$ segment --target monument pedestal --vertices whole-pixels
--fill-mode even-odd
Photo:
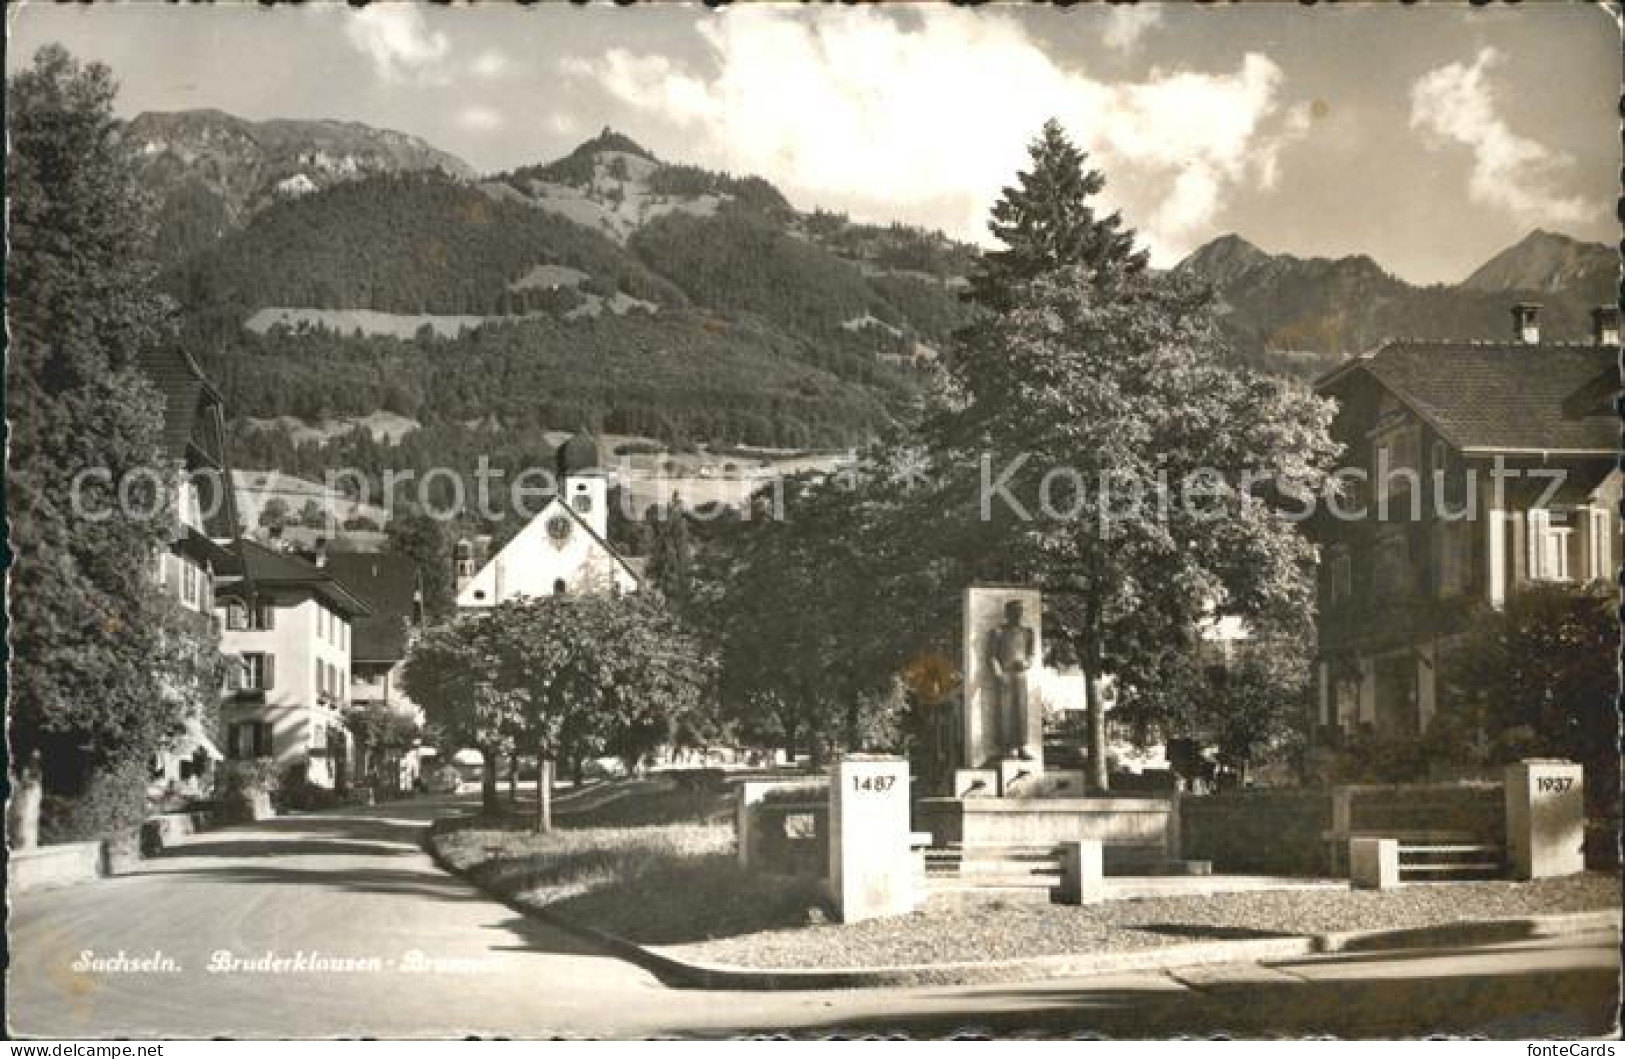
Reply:
[[[851,923],[878,917],[908,914],[918,903],[915,860],[911,845],[909,770],[905,759],[861,756],[842,759],[833,769],[830,786],[828,888],[841,922]]]
[[[1584,870],[1584,815],[1583,768],[1578,764],[1561,760],[1526,760],[1507,766],[1504,774],[1507,856],[1513,879],[1526,880],[1576,874]]]

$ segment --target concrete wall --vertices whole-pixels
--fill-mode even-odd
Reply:
[[[1175,805],[1171,799],[1098,797],[1038,799],[970,799],[922,798],[915,807],[915,826],[932,834],[933,846],[1054,846],[1066,841],[1095,840],[1103,844],[1108,868],[1137,858],[1166,859],[1181,856]]]
[[[1212,861],[1217,872],[1310,875],[1341,874],[1347,837],[1431,830],[1465,831],[1488,843],[1503,844],[1506,827],[1501,784],[1477,782],[1399,785],[1357,785],[1319,789],[1256,789],[1180,799],[1180,818],[1184,857]],[[1327,838],[1333,832],[1343,835],[1341,840]]]
[[[92,880],[104,874],[105,863],[101,842],[87,842],[42,846],[10,852],[8,863],[8,889],[11,895]]]
[[[1438,784],[1364,785],[1345,788],[1349,798],[1348,823],[1352,832],[1448,830],[1469,832],[1485,840],[1499,844],[1505,840],[1505,811],[1502,785],[1494,782],[1464,782]]]
[[[1331,827],[1332,801],[1330,790],[1272,789],[1268,788],[1180,798],[1180,820],[1183,857],[1212,861],[1215,872],[1258,874],[1316,876],[1324,874],[1326,854],[1322,833]]]

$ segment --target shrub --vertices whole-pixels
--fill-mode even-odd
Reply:
[[[233,760],[221,763],[217,768],[216,795],[223,797],[231,795],[274,792],[278,789],[279,781],[275,762],[270,756],[245,760]]]
[[[147,770],[145,762],[127,762],[92,775],[78,795],[45,794],[41,800],[39,830],[41,844],[58,844],[101,839],[139,826],[147,814]]]
[[[308,763],[300,762],[289,766],[283,773],[279,783],[277,803],[280,810],[309,811],[336,807],[343,804],[343,799],[334,791],[311,783],[308,778]]]

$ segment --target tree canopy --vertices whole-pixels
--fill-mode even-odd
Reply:
[[[140,813],[145,762],[180,730],[201,699],[198,683],[219,677],[195,667],[197,635],[155,587],[155,560],[175,529],[174,487],[181,468],[161,450],[162,398],[137,365],[140,353],[172,338],[172,306],[151,288],[149,209],[118,147],[112,74],[101,64],[81,65],[58,45],[44,48],[7,84],[9,230],[7,403],[11,427],[6,497],[14,559],[11,573],[10,741],[14,761],[41,753],[46,791],[78,797],[101,778],[123,776],[119,798]],[[118,507],[121,488],[131,507]]]
[[[1004,246],[985,253],[971,279],[971,299],[997,312],[1011,308],[1018,287],[1046,274],[1064,269],[1081,268],[1086,281],[1117,273],[1134,274],[1144,270],[1148,259],[1147,251],[1135,249],[1133,231],[1124,227],[1117,212],[1099,218],[1088,201],[1105,189],[1106,179],[1100,171],[1087,167],[1087,156],[1069,140],[1057,120],[1048,120],[1030,147],[1031,169],[1018,174],[1016,185],[1007,187],[991,210],[989,230]]]

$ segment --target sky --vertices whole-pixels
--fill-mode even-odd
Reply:
[[[985,245],[987,209],[1026,161],[1026,147],[1046,118],[1056,116],[1107,177],[1104,205],[1120,210],[1161,266],[1231,231],[1269,251],[1311,256],[1365,254],[1412,283],[1454,282],[1535,227],[1610,244],[1618,240],[1620,34],[1608,12],[1585,2],[1476,7],[1459,4],[1162,4],[809,6],[755,2],[717,10],[690,5],[426,5],[396,0],[358,10],[326,1],[273,9],[245,3],[184,7],[129,1],[88,5],[27,4],[7,10],[9,73],[50,40],[112,67],[121,84],[120,113],[212,107],[247,118],[340,118],[412,133],[490,173],[553,159],[609,125],[667,159],[768,177],[799,207],[843,210],[858,220],[922,224]]]

